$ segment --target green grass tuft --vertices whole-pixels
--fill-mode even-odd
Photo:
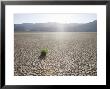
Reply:
[[[45,48],[40,51],[47,54],[48,53],[48,49],[46,48]]]

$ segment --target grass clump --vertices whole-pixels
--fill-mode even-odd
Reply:
[[[41,56],[46,56],[47,52],[48,54],[48,50],[49,49],[45,48],[41,50]]]

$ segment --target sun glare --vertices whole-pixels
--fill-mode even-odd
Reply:
[[[54,19],[55,22],[62,23],[66,23],[67,21],[66,22],[66,17],[64,16],[58,15],[60,16],[56,16]]]
[[[67,15],[59,14],[52,14],[50,18],[50,22],[51,21],[58,23],[66,23],[71,22],[71,19],[68,19],[72,16],[68,16],[68,13]]]

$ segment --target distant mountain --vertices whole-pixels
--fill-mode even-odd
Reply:
[[[97,32],[97,21],[95,19],[95,21],[88,23],[79,25],[79,26],[74,27],[74,32]]]
[[[30,23],[16,24],[14,24],[14,31],[17,32],[22,32],[20,31],[24,32],[28,32],[26,31],[31,32],[63,32],[61,31],[68,32],[97,32],[97,20],[95,20],[95,21],[84,24],[73,23],[67,24],[54,23],[48,22],[50,23],[34,23],[36,24]]]

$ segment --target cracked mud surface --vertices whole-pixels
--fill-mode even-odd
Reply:
[[[97,33],[93,32],[49,32],[43,33],[15,33],[14,38],[14,75],[17,76],[96,76],[97,74]],[[40,50],[44,48],[48,48],[48,53],[44,59],[40,59],[39,57],[41,52],[42,51]]]

